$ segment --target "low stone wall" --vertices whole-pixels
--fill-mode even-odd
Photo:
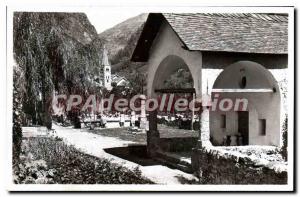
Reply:
[[[177,152],[186,151],[190,151],[196,146],[198,139],[197,137],[187,137],[183,138],[177,137],[179,138],[158,138],[158,146],[159,146],[161,151],[170,152]]]
[[[23,138],[38,137],[47,137],[49,133],[48,129],[46,127],[42,126],[37,126],[33,127],[22,127],[22,136]]]
[[[194,149],[192,155],[192,166],[193,170],[203,183],[212,184],[287,184],[287,171],[278,172],[265,166],[256,164],[248,158],[239,157],[239,158],[233,155],[227,155],[226,157],[215,154],[202,149]]]

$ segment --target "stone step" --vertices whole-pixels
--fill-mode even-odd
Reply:
[[[187,173],[193,173],[192,170],[193,169],[189,166],[184,165],[180,164],[173,163],[165,160],[166,159],[156,158],[155,159],[155,160],[162,164],[171,168],[180,170]]]
[[[178,163],[183,165],[187,165],[187,166],[191,165],[191,162],[187,161],[186,161],[183,159],[177,154],[176,153],[164,152],[162,152],[160,151],[156,153],[157,157],[164,158],[162,159],[167,159],[169,161],[174,163]]]
[[[192,167],[190,163],[186,161],[182,160],[179,158],[164,152],[158,152],[157,151],[156,156],[154,159],[163,164],[172,168],[175,168],[188,173],[192,173]]]

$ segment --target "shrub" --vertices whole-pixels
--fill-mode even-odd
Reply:
[[[283,144],[280,151],[285,161],[287,161],[287,145],[288,147],[287,143],[288,145],[287,139],[288,141],[288,122],[287,115],[286,115],[283,125],[283,130],[282,134]]]
[[[128,169],[118,164],[115,164],[106,159],[101,159],[90,155],[84,154],[76,149],[72,146],[68,146],[58,139],[48,138],[32,138],[27,141],[27,146],[25,146],[25,152],[30,150],[35,160],[42,161],[46,161],[47,168],[43,170],[42,174],[48,175],[50,170],[55,170],[55,176],[50,180],[46,180],[43,182],[47,183],[53,181],[53,183],[66,184],[149,184],[154,183],[142,176],[141,171],[137,168],[133,170]],[[33,182],[36,182],[35,175]],[[32,177],[28,179],[32,181]]]
[[[20,151],[21,153],[22,133],[22,129],[21,125],[22,119],[22,95],[20,89],[19,83],[21,83],[22,76],[21,78],[20,75],[20,71],[16,68],[14,68],[14,75],[13,94],[13,148],[13,163],[17,163],[19,159]]]

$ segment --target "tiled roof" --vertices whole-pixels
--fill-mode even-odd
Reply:
[[[114,82],[118,84],[123,78],[126,82],[128,80],[124,77],[120,76],[116,74],[113,74],[111,78],[112,78],[112,82]]]
[[[252,53],[284,54],[287,54],[288,50],[288,16],[284,14],[236,14],[226,13],[210,14],[206,13],[196,14],[185,14],[163,13],[164,18],[165,18],[189,50],[214,51],[239,52]]]

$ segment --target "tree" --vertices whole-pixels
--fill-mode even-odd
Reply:
[[[13,87],[13,163],[17,163],[19,160],[19,156],[21,151],[22,135],[22,126],[21,128],[22,122],[22,93],[21,89],[23,88],[22,84],[23,80],[23,78],[19,69],[15,66],[14,69],[14,73],[13,78],[14,82]]]
[[[168,79],[164,81],[164,88],[192,88],[193,86],[193,80],[191,74],[188,70],[184,69],[178,69],[176,72],[171,75]]]
[[[285,161],[287,161],[287,152],[288,142],[287,144],[288,138],[288,120],[286,115],[283,125],[283,130],[282,134],[283,144],[281,148],[281,154]]]
[[[72,36],[72,31],[66,32],[69,28],[77,28],[70,25],[64,21],[74,20],[79,23],[84,23],[84,19],[88,22],[87,17],[82,16],[85,14],[65,13],[42,13],[16,12],[14,15],[14,58],[24,74],[24,89],[23,110],[27,119],[32,119],[32,123],[47,126],[50,130],[51,126],[51,112],[49,102],[54,91],[68,95],[77,93],[83,95],[87,94],[92,89],[96,86],[94,82],[95,76],[99,76],[101,67],[99,65],[101,57],[102,42],[98,38],[96,30],[92,36],[96,38],[88,43],[82,43],[82,40],[76,40],[76,36],[82,34],[78,32]],[[83,26],[78,26],[79,30],[86,32],[93,32],[88,29],[79,29]]]

